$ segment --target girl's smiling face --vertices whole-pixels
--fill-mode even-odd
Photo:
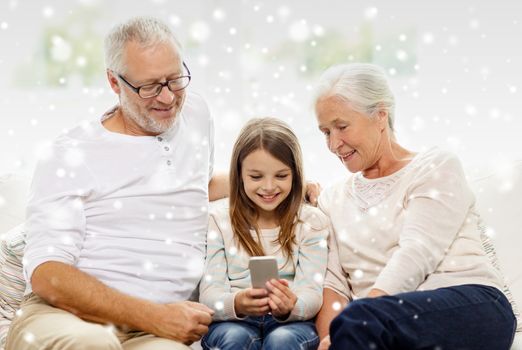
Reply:
[[[244,158],[241,168],[241,175],[245,192],[248,198],[257,206],[260,217],[275,219],[275,214],[274,210],[287,198],[291,191],[292,187],[293,176],[291,168],[273,156],[268,152],[262,149],[257,149]]]

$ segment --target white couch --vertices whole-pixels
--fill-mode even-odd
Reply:
[[[470,181],[477,197],[477,205],[496,247],[499,260],[505,276],[509,284],[514,298],[522,308],[522,269],[519,265],[521,261],[522,237],[522,188],[522,160],[511,164],[504,169],[498,169],[491,171],[472,168],[468,169]],[[0,176],[0,235],[23,221],[25,205],[29,184],[28,177],[13,175]],[[518,332],[511,350],[522,350],[522,333]],[[199,348],[198,344],[193,348]]]

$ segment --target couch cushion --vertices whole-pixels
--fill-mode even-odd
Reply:
[[[484,231],[495,244],[497,262],[495,266],[500,266],[510,288],[513,300],[517,302],[519,309],[522,304],[522,274],[520,268],[520,253],[519,248],[522,244],[522,237],[521,233],[522,219],[520,212],[520,206],[522,195],[522,160],[499,165],[494,169],[488,169],[481,167],[467,169],[471,179],[470,183],[477,198],[476,204],[484,225]],[[519,313],[518,331],[522,331],[522,320]]]
[[[25,287],[25,281],[23,275],[22,264],[22,260],[25,243],[25,236],[24,225],[22,224],[14,228],[4,235],[4,239],[0,240],[0,349],[5,345],[5,340],[9,326],[23,298]]]
[[[492,264],[499,272],[502,276],[504,284],[502,291],[505,295],[511,304],[514,314],[517,320],[517,332],[522,332],[522,319],[518,307],[518,305],[510,289],[509,284],[500,265],[494,244],[491,240],[487,234],[489,229],[483,225],[479,228],[482,230],[482,242],[484,249]]]

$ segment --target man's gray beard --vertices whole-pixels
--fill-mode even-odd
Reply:
[[[124,113],[124,115],[132,119],[141,129],[154,134],[161,134],[169,130],[173,125],[176,119],[177,115],[174,118],[170,119],[165,123],[160,123],[153,119],[142,115],[129,108],[126,104],[121,106]]]

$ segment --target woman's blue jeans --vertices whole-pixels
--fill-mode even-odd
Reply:
[[[428,291],[419,291],[372,299],[366,298],[351,302],[332,322],[330,328],[331,350],[387,349],[421,349],[444,350],[464,349],[475,350],[508,350],[512,343],[516,326],[516,321],[511,305],[503,293],[496,288],[479,285],[462,285]]]
[[[203,349],[207,350],[211,349],[230,350],[258,350],[262,349],[271,350],[275,349],[280,350],[316,350],[319,343],[319,340],[314,323],[310,321],[306,321],[282,323],[278,322],[270,315],[258,317],[248,317],[244,320],[215,322],[210,325],[208,333],[202,338],[201,343]]]

